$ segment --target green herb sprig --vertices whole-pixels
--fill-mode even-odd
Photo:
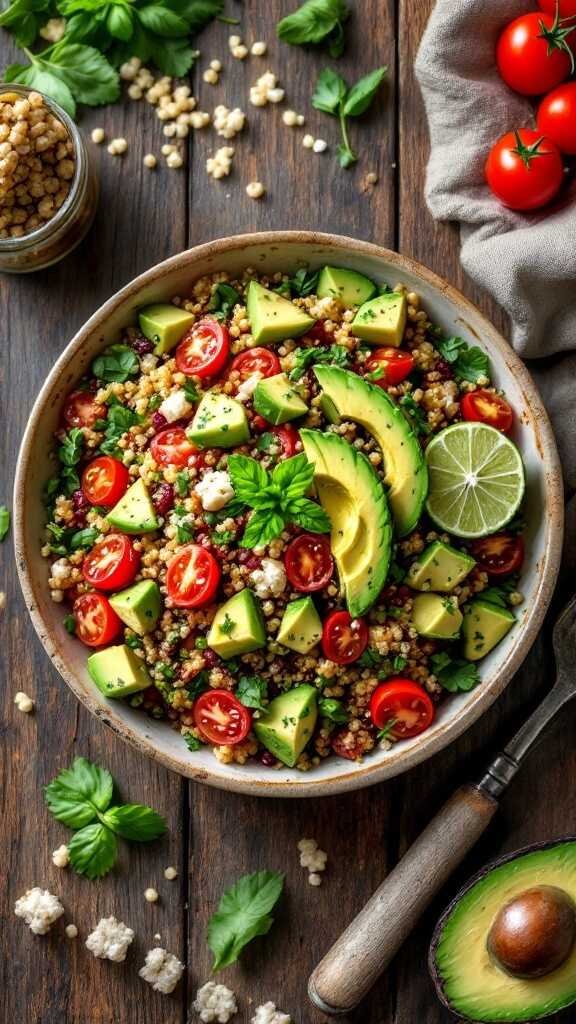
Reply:
[[[293,45],[325,45],[331,57],[337,58],[343,53],[345,44],[344,25],[350,14],[350,10],[342,0],[307,0],[296,11],[282,19],[277,26],[277,35],[283,41]]]
[[[268,697],[267,681],[257,676],[242,676],[239,680],[235,693],[237,697],[246,707],[264,712],[267,710],[265,703]]]
[[[349,88],[344,78],[330,68],[324,69],[319,76],[311,102],[315,108],[339,119],[342,141],[337,149],[341,167],[348,167],[357,162],[357,155],[351,146],[348,133],[348,119],[357,117],[366,112],[372,103],[387,71],[387,67],[383,66],[374,70],[359,80],[356,84]]]
[[[327,364],[347,368],[350,361],[350,352],[342,345],[335,344],[330,346],[322,346],[306,348],[300,348],[296,350],[294,367],[289,374],[289,379],[293,381],[299,381],[308,368],[315,364]]]
[[[447,338],[439,337],[433,342],[436,348],[446,362],[450,364],[456,378],[474,383],[485,377],[490,378],[490,364],[488,356],[477,346],[470,346],[460,337],[452,336]]]
[[[212,970],[216,972],[237,961],[241,952],[254,938],[267,934],[273,923],[271,912],[280,898],[284,883],[284,875],[278,872],[265,870],[241,877],[234,885],[223,894],[216,911],[211,917],[208,924],[207,942],[214,955]]]
[[[344,724],[348,722],[349,716],[341,702],[335,699],[329,698],[321,698],[318,703],[319,712],[322,717],[339,724]]]
[[[0,542],[4,541],[4,540],[8,534],[10,526],[10,513],[6,505],[0,505]]]
[[[213,287],[210,300],[208,305],[208,309],[216,319],[221,320],[230,319],[233,313],[234,307],[241,302],[241,297],[237,290],[225,283],[219,283]]]
[[[459,658],[454,659],[444,651],[431,657],[431,663],[433,671],[442,687],[450,692],[467,692],[473,689],[480,681],[480,676],[476,664]]]
[[[112,394],[108,400],[108,412],[105,420],[96,422],[95,428],[104,430],[104,439],[100,446],[100,452],[114,456],[121,456],[122,452],[118,445],[119,439],[133,426],[141,422],[143,418],[123,404]]]

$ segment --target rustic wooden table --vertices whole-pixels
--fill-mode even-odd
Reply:
[[[523,717],[550,683],[550,650],[539,643],[504,697],[452,748],[390,784],[322,801],[257,801],[186,782],[133,752],[81,708],[50,664],[33,631],[20,594],[9,543],[3,544],[1,589],[8,595],[2,622],[2,855],[4,886],[2,1020],[16,1024],[175,1024],[187,1021],[196,988],[210,977],[210,958],[205,939],[206,922],[224,888],[243,873],[267,867],[286,871],[288,887],[272,935],[253,944],[237,967],[221,975],[240,997],[239,1024],[248,1024],[253,1006],[272,998],[300,1024],[317,1024],[326,1019],[307,1003],[306,982],[311,969],[453,788],[480,768],[485,757]],[[417,258],[458,285],[501,326],[501,313],[461,275],[456,230],[433,224],[423,201],[427,140],[425,118],[411,68],[433,0],[364,0],[351,26],[353,41],[339,67],[351,78],[385,62],[391,70],[383,108],[352,129],[362,156],[356,169],[340,171],[332,155],[317,156],[302,150],[299,133],[283,126],[277,107],[258,111],[247,104],[248,85],[269,66],[277,72],[292,108],[308,112],[310,129],[336,145],[336,124],[309,108],[319,57],[275,42],[273,25],[294,5],[290,0],[246,1],[241,15],[247,40],[268,39],[269,56],[242,62],[228,60],[218,88],[194,82],[202,107],[224,101],[251,111],[249,132],[238,141],[234,174],[222,183],[207,177],[204,160],[215,138],[209,131],[189,138],[188,171],[144,170],[141,157],[164,141],[149,106],[129,102],[82,117],[84,132],[103,124],[109,137],[126,136],[130,149],[122,160],[95,151],[102,184],[99,214],[87,241],[59,267],[28,277],[3,277],[0,282],[4,327],[1,377],[1,500],[8,500],[19,442],[32,402],[49,368],[78,327],[111,293],[157,261],[195,244],[224,234],[273,228],[315,228],[368,239]],[[498,853],[572,830],[576,800],[568,781],[576,765],[573,738],[576,712],[568,711],[530,760],[506,798],[488,836],[440,898],[368,1000],[351,1019],[355,1024],[444,1024],[453,1019],[436,1001],[426,968],[426,951],[436,914],[470,872]],[[70,833],[47,814],[41,787],[78,754],[108,765],[130,798],[148,800],[169,819],[169,837],[149,848],[123,847],[118,868],[96,884],[53,867],[50,854]],[[65,938],[59,925],[49,937],[35,939],[12,913],[14,900],[33,884],[60,894],[80,934],[75,942]],[[100,917],[111,914],[133,926],[137,936],[125,965],[97,961],[85,949],[83,939]],[[163,945],[187,962],[186,976],[172,998],[156,994],[136,976],[158,931]],[[296,841],[311,834],[330,855],[322,888],[311,888],[298,861]],[[204,57],[227,56],[228,25],[215,24],[200,38]],[[27,717],[13,708],[13,693],[22,687],[36,699],[36,713]],[[267,198],[257,204],[245,195],[244,185],[257,177],[267,185]],[[160,903],[147,905],[142,894],[152,884],[160,890]],[[362,179],[371,170],[380,178],[374,191],[362,191]],[[178,881],[165,882],[162,871],[170,863],[179,867]],[[553,1018],[557,1024],[575,1020],[573,1012]]]

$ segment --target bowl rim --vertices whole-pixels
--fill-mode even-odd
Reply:
[[[500,696],[528,653],[537,636],[553,593],[561,561],[564,519],[563,486],[560,462],[552,427],[536,385],[518,355],[482,312],[454,286],[415,260],[375,244],[338,234],[295,230],[277,230],[227,236],[186,249],[149,268],[118,290],[91,315],[68,343],[53,366],[34,402],[19,450],[14,485],[14,546],[19,582],[34,627],[50,659],[76,697],[93,714],[137,750],[180,775],[229,791],[267,797],[310,797],[325,796],[363,788],[399,775],[433,756],[458,737]],[[313,774],[296,774],[293,781],[275,780],[271,771],[269,780],[223,773],[226,767],[214,759],[214,769],[197,766],[157,749],[153,740],[105,709],[83,689],[66,664],[36,603],[34,585],[28,569],[25,536],[25,497],[36,428],[50,393],[90,335],[103,329],[115,308],[145,287],[157,283],[172,270],[201,259],[257,245],[276,246],[286,243],[332,247],[337,253],[350,252],[378,258],[402,272],[413,273],[462,312],[480,321],[484,335],[505,366],[513,373],[537,422],[536,442],[546,474],[544,554],[538,568],[538,580],[533,604],[520,628],[516,644],[503,661],[492,684],[475,689],[475,695],[458,716],[445,723],[428,740],[408,751],[403,762],[361,762],[356,770],[315,780]]]

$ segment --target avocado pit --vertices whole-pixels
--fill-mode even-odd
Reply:
[[[576,905],[568,893],[557,887],[543,885],[525,890],[502,907],[491,926],[487,939],[487,948],[495,963],[513,977],[529,979],[549,974],[564,963],[572,951],[576,938]]]

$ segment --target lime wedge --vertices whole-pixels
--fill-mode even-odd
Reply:
[[[525,488],[523,463],[517,447],[506,437],[494,428],[478,422],[461,422],[444,429],[430,442],[426,450],[426,457],[429,473],[429,488],[427,511],[436,524],[459,538],[476,538],[491,534],[502,528],[516,513],[522,500]]]

